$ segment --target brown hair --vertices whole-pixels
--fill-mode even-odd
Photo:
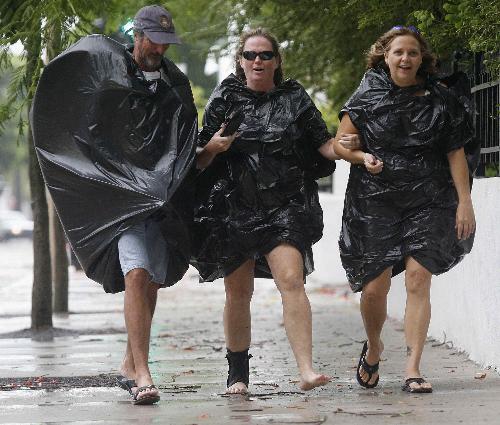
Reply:
[[[389,70],[385,61],[385,54],[390,48],[391,43],[396,37],[401,36],[409,35],[415,38],[419,43],[422,56],[422,62],[417,73],[420,75],[436,74],[435,62],[436,64],[436,57],[431,51],[427,43],[421,35],[416,29],[405,27],[395,27],[382,35],[370,48],[366,55],[367,65],[368,69],[382,66],[387,71]]]
[[[274,73],[274,84],[277,86],[281,84],[284,80],[282,66],[282,60],[277,39],[268,31],[260,27],[258,28],[249,30],[242,33],[240,37],[237,50],[235,56],[235,66],[236,76],[242,81],[246,82],[246,78],[243,70],[240,64],[240,60],[242,56],[243,50],[246,42],[249,38],[258,36],[266,38],[271,43],[273,52],[278,61],[278,67]]]

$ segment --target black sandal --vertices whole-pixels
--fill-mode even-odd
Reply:
[[[245,384],[248,389],[249,381],[249,359],[253,356],[248,353],[248,349],[240,352],[232,352],[231,350],[227,349],[226,359],[228,360],[229,369],[228,372],[227,384],[227,388],[238,382]]]
[[[413,378],[409,378],[404,381],[404,383],[401,387],[402,391],[410,393],[432,393],[433,391],[432,387],[428,388],[422,387],[422,384],[427,383],[427,382],[424,378],[420,377],[415,377]],[[411,382],[412,383],[416,383],[421,386],[417,388],[410,387]]]
[[[122,375],[120,375],[115,378],[118,386],[133,395],[132,388],[137,387],[135,380],[131,379],[129,379]]]
[[[365,341],[363,347],[358,364],[358,367],[356,373],[356,377],[358,382],[361,387],[372,389],[370,388],[375,388],[378,384],[380,375],[377,377],[374,383],[370,384],[369,383],[373,375],[378,372],[379,368],[379,362],[373,365],[368,364],[366,360],[366,355],[368,348],[368,341]],[[365,382],[361,377],[360,372],[360,367],[362,367],[364,371],[368,374],[368,378]]]
[[[150,390],[155,389],[157,389],[155,385],[146,385],[148,386],[143,386],[138,388],[136,392],[132,394],[132,403],[135,405],[150,405],[156,403],[160,400],[160,398],[159,394],[149,395],[143,396],[145,397],[138,398],[139,394],[144,391],[150,389]]]

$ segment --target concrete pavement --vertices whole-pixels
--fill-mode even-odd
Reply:
[[[58,337],[52,342],[35,342],[27,338],[0,338],[0,382],[6,382],[6,378],[34,378],[29,381],[21,380],[26,385],[9,390],[4,384],[0,389],[0,423],[151,424],[287,424],[432,424],[499,424],[498,409],[500,405],[500,377],[495,371],[482,369],[448,346],[437,341],[428,341],[421,368],[434,387],[434,394],[410,395],[400,391],[405,355],[404,335],[399,322],[389,320],[384,331],[385,350],[381,364],[381,382],[375,390],[364,390],[357,385],[354,375],[363,338],[362,325],[356,301],[345,285],[321,285],[310,278],[307,287],[313,309],[314,331],[314,360],[319,370],[334,377],[330,384],[307,393],[302,392],[296,387],[297,373],[282,323],[280,297],[272,281],[258,279],[252,305],[253,337],[249,397],[223,395],[227,370],[222,323],[224,296],[222,282],[198,285],[195,270],[190,270],[183,280],[173,288],[161,290],[154,322],[150,360],[155,382],[160,389],[162,401],[156,406],[132,406],[126,392],[116,387],[108,387],[122,357],[126,341],[122,311],[122,295],[109,295],[79,272],[70,273],[70,315],[54,317],[54,326],[75,331],[79,335]],[[31,279],[30,244],[24,240],[0,244],[0,319],[2,333],[29,327]],[[86,388],[79,377],[100,376],[102,386]]]

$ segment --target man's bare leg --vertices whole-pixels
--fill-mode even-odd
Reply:
[[[127,335],[127,342],[126,351],[119,370],[120,374],[130,380],[135,380],[135,367],[134,360],[130,344],[130,340]],[[158,290],[158,285],[154,284],[148,284],[148,300],[151,313],[151,317],[153,317],[156,305]],[[133,392],[138,387],[133,387]]]
[[[296,360],[300,375],[299,387],[306,391],[330,382],[330,377],[314,372],[312,365],[312,315],[309,300],[304,289],[303,260],[302,255],[294,246],[283,244],[273,249],[266,257],[277,287],[281,294],[285,329]]]
[[[249,260],[224,279],[226,298],[224,310],[224,329],[226,344],[227,348],[233,352],[239,352],[247,350],[250,346],[251,340],[251,313],[250,306],[254,288],[254,260]],[[227,388],[226,393],[233,394],[243,394],[249,392],[246,384],[242,382],[237,382]]]
[[[155,287],[155,292],[158,288],[158,285],[151,283],[149,275],[147,271],[143,269],[132,269],[125,277],[125,293],[124,306],[125,318],[131,355],[134,362],[135,380],[138,387],[147,386],[153,384],[148,364],[150,335],[152,319],[152,314],[151,301],[157,299],[152,293],[151,287]],[[148,397],[159,394],[157,389],[142,391],[138,398]]]

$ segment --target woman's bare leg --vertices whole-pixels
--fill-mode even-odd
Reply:
[[[309,390],[318,386],[324,385],[331,380],[328,376],[316,373],[312,367],[312,321],[310,304],[304,288],[303,265],[302,255],[294,246],[283,244],[273,249],[266,257],[276,284],[281,294],[282,299],[284,323],[286,332],[300,372],[300,389]]]
[[[384,348],[383,344],[380,338],[383,326],[387,316],[387,295],[389,291],[391,283],[391,275],[392,269],[388,268],[378,276],[363,287],[361,296],[360,309],[368,341],[368,350],[365,357],[366,361],[369,365],[373,365],[379,362],[381,354]],[[367,382],[369,375],[361,366],[359,371],[362,381]],[[374,373],[368,383],[373,384],[378,377],[378,373]]]
[[[415,260],[411,257],[406,258],[406,271],[405,278],[407,297],[404,325],[407,348],[406,378],[421,377],[420,368],[420,363],[430,321],[431,315],[430,290],[432,274]],[[414,382],[409,385],[415,388],[431,388],[431,383],[420,384]]]
[[[250,307],[254,286],[254,260],[249,260],[224,279],[226,298],[224,310],[224,329],[226,345],[228,349],[234,352],[240,352],[248,349],[251,342],[251,314]],[[239,394],[245,393],[249,390],[243,382],[237,382],[226,389],[226,393]]]

